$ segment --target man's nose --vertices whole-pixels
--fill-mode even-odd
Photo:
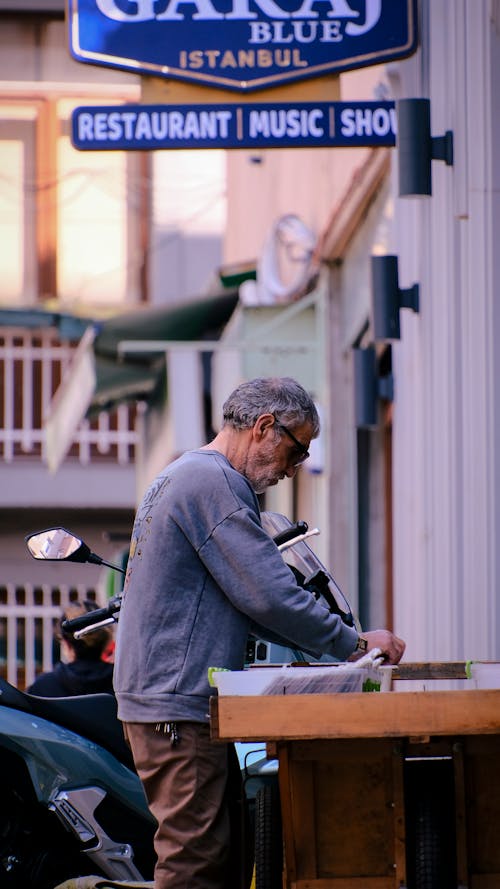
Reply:
[[[293,478],[295,475],[297,471],[298,467],[297,465],[292,465],[287,468],[285,473],[288,478]]]

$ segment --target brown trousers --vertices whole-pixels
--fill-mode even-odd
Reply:
[[[154,841],[157,858],[154,889],[224,889],[239,886],[237,874],[229,874],[230,829],[228,803],[228,745],[211,742],[208,725],[194,722],[177,723],[179,739],[174,747],[167,732],[156,731],[154,724],[124,723],[125,736],[131,748],[136,768],[144,787],[149,807],[158,823]]]

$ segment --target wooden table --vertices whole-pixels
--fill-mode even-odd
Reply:
[[[213,738],[228,741],[266,741],[269,755],[278,757],[285,860],[283,886],[287,889],[399,889],[406,886],[424,889],[467,887],[471,889],[500,889],[500,690],[467,690],[265,696],[218,696],[211,702],[211,729]],[[441,665],[441,675],[465,675],[454,665]],[[414,676],[433,675],[428,665],[415,665]],[[411,677],[406,667],[398,678]]]

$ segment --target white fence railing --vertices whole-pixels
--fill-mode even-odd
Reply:
[[[73,600],[95,599],[98,606],[95,590],[83,585],[60,586],[56,588],[46,585],[35,586],[27,584],[22,587],[10,584],[0,587],[0,662],[1,672],[10,683],[23,689],[31,684],[38,673],[49,671],[53,668],[54,646],[54,632],[63,610]]]
[[[45,449],[43,423],[53,397],[73,358],[75,346],[59,340],[55,329],[44,329],[35,332],[22,329],[0,327],[0,460],[8,463],[24,455],[38,456],[44,461]],[[76,432],[70,454],[83,465],[90,463],[93,457],[111,459],[122,465],[133,464],[137,439],[135,427],[135,406],[121,404],[111,414],[102,411],[94,421],[83,420]]]
[[[75,348],[73,344],[60,340],[56,329],[32,330],[0,327],[0,462],[10,464],[28,455],[44,462],[45,448],[43,423],[56,390],[71,364]],[[0,673],[20,689],[28,686],[39,672],[53,669],[54,629],[64,607],[74,599],[98,599],[96,592],[83,585],[53,587],[27,584],[7,584],[0,587]],[[76,432],[69,455],[83,466],[94,460],[109,460],[111,464],[129,465],[134,463],[137,434],[135,427],[136,407],[122,404],[111,413],[103,412],[94,420],[82,422]]]

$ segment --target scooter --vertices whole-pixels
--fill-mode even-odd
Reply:
[[[117,717],[115,697],[109,694],[86,695],[63,698],[43,698],[24,693],[0,678],[0,778],[1,782],[0,815],[0,886],[4,889],[52,889],[70,877],[97,874],[116,881],[151,881],[154,865],[153,837],[156,823],[149,811],[141,782],[137,775]],[[26,541],[35,558],[69,558],[106,564],[75,537],[60,529],[32,536]],[[103,610],[109,619],[120,608],[116,599]],[[63,551],[65,545],[74,551]]]
[[[0,772],[2,789],[0,808],[0,885],[5,889],[53,889],[64,880],[76,875],[101,874],[115,880],[151,880],[154,865],[153,842],[155,823],[148,810],[142,786],[133,768],[116,716],[116,705],[112,694],[52,699],[29,696],[0,679]]]
[[[115,697],[106,694],[44,699],[24,693],[0,679],[0,774],[3,788],[0,806],[0,886],[4,889],[53,889],[66,879],[98,874],[111,880],[147,884],[153,877],[154,860],[153,839],[156,823],[149,810],[117,717]],[[352,626],[354,619],[346,599],[305,541],[318,531],[301,522],[294,524],[279,514],[263,512],[263,523],[298,579],[316,598],[323,597],[328,607],[340,614]],[[269,860],[267,845],[268,800],[275,798],[276,783],[274,766],[263,755],[250,763],[247,749],[238,753],[251,808],[257,848],[265,846],[256,886],[269,885],[265,870]],[[125,572],[92,552],[84,541],[60,526],[26,536],[28,550],[35,559],[87,562]],[[64,624],[77,637],[118,621],[121,596],[115,596],[103,607]],[[303,653],[257,639],[248,640],[247,663],[271,662],[280,663],[304,659]],[[245,866],[240,885],[248,887],[252,871]]]

